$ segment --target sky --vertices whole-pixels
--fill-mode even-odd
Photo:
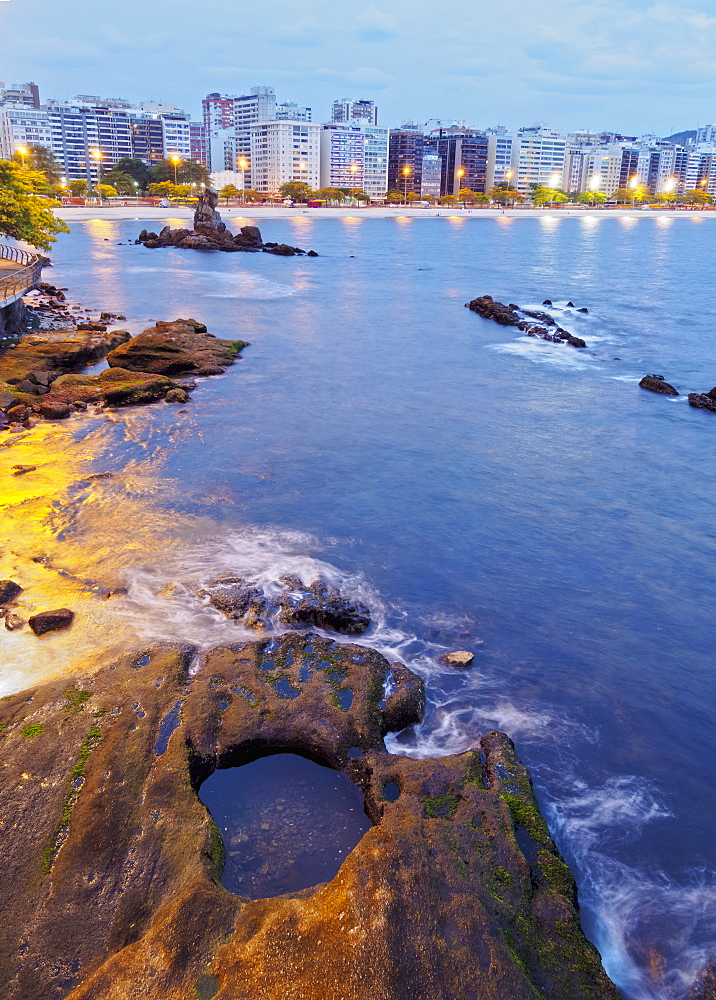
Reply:
[[[193,0],[123,0],[118,6],[77,0],[0,0],[0,80],[38,83],[42,98],[65,99],[78,93],[172,102],[199,118],[202,98],[208,91],[239,95],[255,84],[274,85],[278,99],[312,107],[314,121],[327,120],[334,98],[373,99],[379,107],[379,123],[393,127],[405,120],[465,120],[478,128],[502,124],[514,128],[540,121],[560,129],[611,130],[629,135],[666,134],[716,122],[716,5],[713,0],[646,2],[642,0],[515,0],[481,3],[453,0],[393,0],[342,4],[337,0],[274,0],[267,4],[240,4],[233,0],[214,0],[205,7]]]

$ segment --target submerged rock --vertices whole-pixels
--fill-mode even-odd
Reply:
[[[15,1000],[69,995],[72,1000],[174,1000],[225,993],[232,1000],[320,998],[339,1000],[453,1000],[478,997],[482,1000],[617,1000],[618,995],[579,926],[573,880],[538,810],[528,774],[504,733],[486,733],[472,751],[435,760],[386,754],[382,738],[384,719],[379,707],[388,664],[375,650],[291,632],[281,638],[212,649],[188,685],[193,647],[161,644],[118,658],[92,677],[53,681],[0,702],[4,766],[0,794],[4,877],[0,882],[4,992]],[[270,753],[296,753],[344,772],[361,788],[372,824],[331,881],[293,894],[253,901],[234,895],[220,885],[224,854],[221,834],[197,796],[197,788],[216,768],[238,766]],[[350,709],[342,709],[338,695],[347,688],[354,695]],[[299,694],[281,697],[284,680]]]
[[[396,688],[387,699],[383,711],[384,727],[386,732],[399,731],[422,722],[425,709],[425,686],[423,680],[403,664],[396,663],[391,666],[391,676]]]
[[[69,609],[64,608],[43,612],[32,616],[27,620],[30,627],[35,634],[39,636],[51,631],[63,630],[70,627],[74,619],[74,613]]]
[[[690,393],[688,396],[689,405],[693,407],[707,410],[712,412],[716,412],[716,389],[712,389],[709,393],[702,394],[696,393]]]
[[[351,601],[341,596],[337,590],[318,580],[306,590],[299,581],[293,581],[294,590],[285,595],[281,602],[282,606],[281,617],[282,621],[295,627],[317,627],[347,635],[357,635],[366,631],[370,626],[370,611],[366,605],[358,601]],[[289,588],[293,584],[289,580]]]
[[[445,654],[444,659],[446,663],[452,666],[463,667],[467,667],[471,665],[474,659],[474,654],[468,651],[463,650],[459,651],[455,651]]]
[[[488,295],[482,295],[465,304],[467,307],[484,318],[493,320],[501,325],[514,326],[529,336],[555,343],[565,343],[573,347],[582,349],[586,347],[586,342],[560,327],[550,315],[541,311],[521,309],[518,305],[511,303],[507,305],[494,300]],[[552,305],[551,300],[545,300],[543,305]],[[556,331],[550,332],[548,328],[557,327]],[[543,325],[535,325],[534,320]]]
[[[20,629],[25,624],[23,619],[13,613],[7,613],[5,616],[5,628],[9,631],[15,631]]]
[[[674,396],[678,396],[679,392],[674,387],[664,380],[664,377],[660,375],[645,375],[639,383],[639,386],[650,391],[662,394]]]
[[[487,295],[483,295],[472,300],[466,304],[468,308],[484,318],[492,320],[502,325],[515,326],[519,324],[519,317],[516,312],[515,308],[493,300],[491,296]]]
[[[21,593],[23,588],[18,584],[11,580],[0,580],[0,605],[3,606],[14,601],[19,594]]]

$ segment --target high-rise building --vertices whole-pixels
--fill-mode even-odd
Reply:
[[[331,122],[335,123],[342,122],[347,123],[355,120],[364,122],[369,125],[378,126],[378,110],[373,101],[367,100],[352,101],[348,99],[338,99],[333,102]]]
[[[44,146],[50,148],[51,144],[51,130],[46,111],[42,109],[36,109],[30,105],[0,105],[0,158],[11,159],[17,147],[28,147],[34,145]]]
[[[229,96],[211,93],[202,101],[203,117],[206,135],[208,164],[212,171],[235,169],[240,161],[249,164],[245,169],[246,187],[256,187],[251,174],[251,127],[258,122],[278,121],[275,88],[264,86],[257,86],[250,89],[248,94]],[[284,105],[282,113],[286,115],[287,120],[291,120],[289,112],[294,110],[301,121],[300,112],[311,114],[309,109]]]
[[[442,184],[442,158],[435,153],[425,153],[422,162],[421,187],[421,195],[423,198],[430,197],[437,199],[441,196]]]
[[[250,148],[248,161],[251,165],[251,187],[262,193],[275,194],[283,184],[290,181],[304,182],[313,190],[320,185],[320,136],[324,126],[317,123],[275,120],[257,122],[250,126]]]
[[[6,88],[5,83],[0,81],[0,106],[7,105],[19,106],[37,109],[41,108],[38,86],[32,82],[23,84],[16,83]]]
[[[308,107],[303,107],[291,102],[287,102],[276,105],[275,116],[276,120],[312,121],[312,109]]]
[[[485,183],[487,192],[494,187],[505,183],[510,184],[514,175],[512,164],[513,156],[513,148],[516,138],[514,133],[509,133],[504,129],[500,128],[488,133],[488,160]]]
[[[420,195],[422,182],[422,164],[424,152],[424,137],[422,132],[411,128],[403,128],[390,131],[389,141],[388,176],[388,190],[396,190],[406,195],[411,192]]]
[[[363,164],[363,189],[373,200],[382,200],[387,192],[388,184],[389,129],[367,124],[363,126],[364,143]]]
[[[206,133],[204,124],[199,122],[189,122],[190,146],[190,159],[206,167],[208,163]]]
[[[368,125],[355,119],[349,122],[326,123],[321,134],[321,160],[320,167],[321,187],[360,188],[374,200],[383,199],[387,190],[388,150],[389,129]]]
[[[695,145],[704,144],[716,144],[716,123],[709,126],[697,129],[694,141]]]
[[[468,188],[479,193],[485,193],[488,156],[488,138],[486,134],[472,130],[452,128],[436,130],[425,138],[425,149],[441,157],[441,195],[457,195],[461,188]]]

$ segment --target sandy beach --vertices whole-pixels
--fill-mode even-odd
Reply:
[[[308,216],[315,219],[330,218],[355,218],[368,219],[401,218],[418,219],[439,218],[462,219],[509,218],[539,218],[586,217],[623,219],[660,218],[716,219],[716,210],[684,210],[584,209],[580,208],[556,209],[522,208],[515,209],[485,208],[468,209],[439,207],[424,208],[398,207],[372,207],[368,208],[344,207],[313,209],[304,207],[230,206],[219,206],[220,213],[227,222],[234,220],[257,220]],[[56,215],[67,222],[81,222],[97,219],[160,221],[168,218],[192,220],[194,211],[189,207],[177,206],[158,208],[147,206],[113,206],[101,207],[95,206],[65,206],[55,209]]]

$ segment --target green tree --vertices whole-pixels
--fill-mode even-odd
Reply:
[[[392,189],[387,192],[385,200],[390,204],[402,203],[404,200],[404,194],[396,189]]]
[[[436,199],[433,195],[427,194],[422,195],[422,201],[429,203],[427,204],[435,204],[436,200]]]
[[[439,198],[439,204],[445,206],[454,206],[458,204],[458,198],[454,195],[447,194]]]
[[[182,160],[176,167],[177,183],[192,184],[190,183],[209,185],[209,173],[203,165],[193,160]],[[151,169],[151,183],[158,183],[166,181],[174,182],[175,174],[175,165],[168,160],[160,160],[155,162]]]
[[[46,182],[43,175],[13,161],[0,160],[0,234],[24,241],[39,249],[49,250],[58,232],[69,232],[68,227],[53,215],[52,208],[58,202],[38,197],[34,194],[34,189]]]
[[[260,202],[265,200],[265,196],[253,189],[245,189],[243,192],[243,202]]]
[[[690,189],[683,192],[679,200],[684,204],[690,205],[694,207],[702,207],[713,202],[712,196],[702,189]]]
[[[132,176],[127,173],[113,169],[103,174],[103,183],[109,184],[116,189],[119,194],[124,195],[133,195],[137,193],[136,183]]]
[[[669,191],[660,193],[656,197],[656,201],[663,204],[673,204],[677,201],[676,193],[672,191]]]
[[[291,200],[297,202],[304,202],[310,199],[313,193],[309,185],[303,182],[290,181],[283,184],[279,189],[279,193],[282,198]]]
[[[348,193],[350,197],[359,202],[370,202],[370,196],[366,192],[359,188],[351,188]]]
[[[96,196],[98,190],[104,200],[112,197],[117,197],[118,193],[115,187],[109,184],[102,183],[95,186],[92,194]]]
[[[507,186],[499,185],[493,188],[487,193],[490,200],[506,206],[513,205],[518,202],[524,202],[525,198],[520,192]]]
[[[617,204],[622,204],[630,202],[632,199],[632,191],[628,188],[621,187],[615,191],[612,197]]]
[[[421,195],[416,192],[410,191],[407,195],[407,201],[409,204],[413,204],[417,202],[421,201]]]
[[[181,189],[179,185],[175,185],[172,181],[163,181],[158,183],[150,183],[148,187],[148,194],[152,196],[157,196],[165,198],[178,197],[181,195]]]
[[[46,182],[45,191],[49,186],[58,184],[61,174],[60,167],[50,149],[41,145],[30,145],[24,159],[25,165],[43,176]],[[15,153],[13,159],[17,162],[23,164],[23,159],[19,153]]]
[[[218,196],[226,199],[226,204],[228,207],[229,199],[232,198],[239,198],[242,192],[233,184],[229,184],[222,188]]]
[[[606,201],[606,194],[600,191],[588,190],[580,193],[577,197],[576,201],[581,204],[587,204],[592,206],[602,204]]]
[[[475,198],[475,192],[469,188],[461,188],[458,193],[457,198],[459,203],[464,204],[474,204]]]
[[[474,202],[477,204],[487,204],[490,202],[490,198],[488,194],[478,192],[474,194]]]
[[[537,185],[533,190],[533,194],[532,199],[535,204],[543,206],[550,204],[558,204],[567,202],[569,198],[567,194],[559,189],[554,189],[541,185]]]
[[[87,180],[82,179],[76,179],[69,182],[70,193],[75,197],[79,197],[87,194],[88,188]]]
[[[137,181],[140,190],[144,192],[150,180],[150,170],[142,159],[137,158],[123,157],[112,168],[112,172],[126,174]],[[171,178],[173,181],[173,172]]]

